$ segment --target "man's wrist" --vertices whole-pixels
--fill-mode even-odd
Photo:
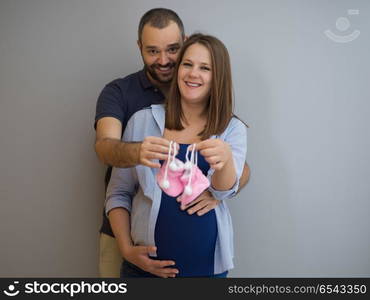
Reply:
[[[130,166],[131,167],[135,166],[141,163],[140,160],[140,154],[141,146],[142,142],[131,142],[127,143],[128,142],[124,143],[123,152],[125,153],[126,157],[126,165]]]

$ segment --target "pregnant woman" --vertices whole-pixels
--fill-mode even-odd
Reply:
[[[246,158],[246,125],[233,114],[232,86],[230,62],[226,47],[216,37],[200,34],[194,34],[186,41],[181,50],[168,97],[164,105],[153,105],[134,114],[128,123],[123,137],[124,141],[141,141],[150,136],[165,139],[176,149],[176,153],[171,152],[167,161],[161,161],[162,166],[160,170],[140,165],[133,168],[114,168],[108,188],[105,207],[122,255],[125,259],[121,269],[121,277],[226,277],[228,271],[233,268],[233,232],[231,218],[227,204],[227,200],[236,194]],[[204,183],[205,177],[209,180],[209,190],[220,203],[215,209],[202,216],[190,215],[184,210],[185,204],[180,204],[177,200],[184,200],[199,190],[201,181]],[[191,173],[183,167],[192,151],[195,163]],[[157,268],[149,267],[144,259],[158,259]],[[166,166],[174,156],[176,154],[177,166],[173,168]],[[163,179],[159,174],[165,170],[167,174],[165,179],[169,182],[163,185]],[[169,191],[176,185],[179,193],[179,197]],[[171,173],[181,172],[181,177],[171,177]]]

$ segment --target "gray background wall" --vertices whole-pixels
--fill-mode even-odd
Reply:
[[[150,8],[162,6],[176,10],[183,19],[187,33],[201,31],[216,35],[227,45],[232,59],[237,114],[250,124],[248,135],[248,160],[252,170],[251,182],[230,204],[235,228],[236,266],[230,275],[235,277],[328,276],[370,276],[370,202],[370,179],[369,89],[370,67],[369,57],[370,5],[368,1],[214,1],[195,1],[49,0],[0,0],[0,168],[0,237],[0,276],[97,277],[97,256],[98,234],[104,197],[103,188],[104,167],[96,158],[93,147],[94,137],[93,122],[96,100],[100,91],[107,82],[138,70],[142,65],[136,45],[136,31],[140,16]],[[357,28],[362,34],[350,43],[337,43],[323,35],[326,28],[343,37]],[[335,27],[338,17],[348,17],[351,27],[342,32]],[[347,9],[359,9],[359,15],[348,15]]]

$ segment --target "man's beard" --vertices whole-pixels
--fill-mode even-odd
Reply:
[[[173,73],[173,68],[175,67],[176,63],[174,62],[169,62],[168,64],[164,65],[155,64],[149,65],[145,64],[144,68],[150,75],[154,80],[164,84],[171,82]],[[159,67],[169,67],[171,71],[170,76],[164,78],[156,72],[156,69]]]

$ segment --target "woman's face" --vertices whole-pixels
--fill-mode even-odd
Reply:
[[[212,69],[210,53],[206,47],[198,43],[196,43],[188,47],[184,54],[178,70],[178,77],[177,79],[182,101],[185,101],[191,104],[205,103],[208,100],[210,92],[212,77]]]

